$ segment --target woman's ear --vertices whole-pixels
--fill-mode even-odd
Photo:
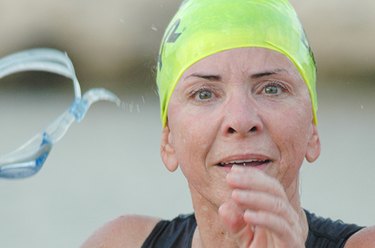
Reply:
[[[310,137],[308,142],[306,154],[305,156],[307,161],[311,163],[313,162],[319,157],[321,148],[320,140],[317,128],[318,127],[314,124],[312,124],[312,133]]]
[[[176,170],[178,167],[178,161],[176,155],[176,153],[172,143],[172,135],[168,126],[165,126],[162,131],[161,140],[160,151],[163,162],[167,169],[172,172]]]

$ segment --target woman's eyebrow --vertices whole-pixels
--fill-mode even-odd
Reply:
[[[271,70],[257,73],[251,75],[252,80],[253,79],[256,79],[264,77],[281,73],[288,73],[288,71],[280,68],[280,69]],[[210,74],[196,73],[194,73],[190,75],[185,78],[195,77],[205,79],[211,81],[219,81],[223,78],[220,75]]]
[[[205,74],[195,73],[190,75],[186,78],[195,77],[196,77],[204,79],[211,81],[219,81],[221,80],[221,76],[217,75],[209,74]]]
[[[287,73],[288,73],[288,71],[284,69],[274,69],[276,70],[267,71],[256,73],[252,75],[251,76],[252,79],[257,79],[268,76],[274,75],[282,72]]]

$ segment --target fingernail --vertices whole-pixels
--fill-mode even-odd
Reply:
[[[235,171],[232,172],[227,174],[226,178],[230,180],[235,180],[235,181],[239,180],[239,179],[241,175],[242,174],[240,174]]]
[[[235,171],[236,172],[241,171],[242,167],[237,165],[233,165],[231,169],[231,171]]]

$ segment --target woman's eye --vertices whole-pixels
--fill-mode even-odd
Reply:
[[[198,100],[204,101],[205,100],[210,100],[213,96],[213,92],[207,89],[202,89],[198,90],[195,94],[195,98]]]
[[[281,94],[284,90],[285,92],[285,88],[279,84],[271,83],[273,84],[269,84],[265,86],[263,90],[266,95],[276,95]]]

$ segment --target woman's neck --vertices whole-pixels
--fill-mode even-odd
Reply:
[[[190,187],[190,190],[197,223],[197,227],[194,233],[192,245],[193,248],[221,247],[237,247],[234,241],[230,237],[223,226],[219,216],[218,211],[219,206],[217,206],[204,197],[192,187]]]

